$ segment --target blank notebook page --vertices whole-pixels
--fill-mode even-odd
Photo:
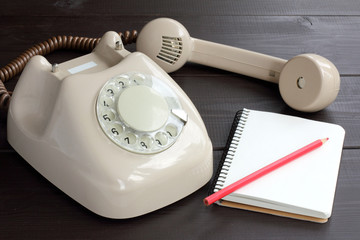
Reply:
[[[232,193],[241,197],[241,201],[237,200],[234,202],[239,202],[252,205],[280,210],[292,209],[301,214],[307,214],[306,209],[317,212],[318,217],[329,217],[331,213],[335,191],[345,132],[342,126],[279,114],[244,109],[249,113],[236,151],[225,182],[224,187],[277,160],[318,139],[329,138],[329,140],[319,148],[297,159]],[[232,196],[226,196],[224,200],[235,201]],[[259,204],[253,204],[256,199]]]

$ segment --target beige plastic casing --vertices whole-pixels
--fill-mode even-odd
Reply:
[[[300,111],[311,112],[315,112],[323,109],[333,102],[336,98],[340,89],[340,76],[338,71],[332,62],[321,56],[314,54],[303,54],[294,57],[287,62],[281,72],[279,80],[279,88],[281,96],[286,103],[293,108]]]
[[[258,78],[264,80],[277,83],[279,78],[280,71],[286,62],[286,60],[238,48],[203,40],[192,38],[184,26],[172,19],[166,18],[158,18],[146,24],[139,34],[136,45],[138,51],[145,53],[167,72],[172,72],[177,70],[184,65],[187,61],[201,64]],[[170,52],[163,48],[162,36],[168,37],[172,37],[181,39],[181,54],[179,54],[173,64],[170,64],[157,57],[160,51]],[[172,48],[174,54],[176,49]]]
[[[43,56],[35,56],[29,61],[20,78],[13,93],[8,115],[8,141],[25,160],[52,183],[75,200],[90,210],[102,216],[110,218],[128,218],[138,216],[156,210],[172,203],[194,192],[210,180],[213,170],[212,145],[203,122],[194,105],[178,85],[158,66],[150,59],[142,53],[130,53],[123,48],[115,49],[116,42],[121,40],[116,32],[107,32],[92,53],[60,64],[54,71],[48,61]],[[119,73],[137,71],[153,75],[166,82],[177,95],[184,111],[188,114],[188,120],[176,142],[168,149],[156,154],[138,154],[127,151],[116,145],[104,134],[96,118],[95,105],[100,90],[107,80]]]
[[[293,58],[288,61],[283,59],[234,47],[202,40],[190,37],[189,33],[184,26],[175,20],[167,18],[158,18],[146,24],[139,34],[137,41],[137,50],[146,54],[167,72],[172,72],[177,70],[184,65],[187,61],[201,64],[245,75],[267,81],[279,84],[280,92],[284,101],[291,107],[297,110],[307,112],[313,112],[321,110],[331,104],[336,98],[340,88],[340,78],[339,73],[335,66],[327,59],[318,55],[312,54],[303,54]],[[299,87],[298,82],[299,78],[305,83],[303,87]]]
[[[275,83],[278,83],[281,70],[287,61],[283,59],[234,47],[193,38],[192,37],[193,45],[193,51],[189,61],[192,62],[233,72]]]

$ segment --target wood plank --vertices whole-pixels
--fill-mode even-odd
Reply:
[[[236,16],[215,18],[206,16],[197,18],[196,21],[187,22],[184,18],[178,20],[184,24],[192,36],[198,38],[233,46],[278,57],[286,59],[290,59],[298,54],[309,53],[315,53],[327,58],[335,64],[342,75],[354,75],[359,74],[359,68],[357,63],[360,61],[360,47],[358,49],[360,28],[360,17],[304,17],[282,16],[278,17],[268,16],[262,17],[254,16],[240,17]]]
[[[277,85],[268,83],[262,81],[241,76],[228,76],[198,76],[194,77],[180,76],[173,77],[189,96],[192,100],[202,116],[215,149],[224,147],[231,125],[234,116],[236,111],[244,108],[274,112],[302,117],[310,119],[338,124],[344,127],[346,131],[344,148],[356,148],[360,146],[360,104],[360,94],[359,77],[343,77],[342,82],[341,89],[337,98],[331,105],[322,111],[314,113],[303,113],[290,109],[283,101],[278,90]]]
[[[20,0],[16,0],[2,3],[2,15],[21,16],[25,15],[42,16],[71,16],[75,15],[80,16],[118,16],[120,17],[127,16],[150,15],[155,16],[186,16],[190,17],[202,15],[218,16],[219,15],[233,16],[256,15],[354,15],[359,15],[360,11],[358,1],[352,0],[339,1],[335,0],[318,1],[304,0],[284,1],[280,0],[266,1],[261,0],[243,1],[234,1],[230,0],[216,1],[201,0],[195,1],[189,0],[167,1],[114,1],[78,0],[76,1],[62,0],[46,2],[33,1],[27,1],[26,4]]]
[[[275,85],[239,75],[194,64],[187,64],[180,70],[171,75],[191,98],[202,116],[214,145],[214,168],[218,165],[234,113],[243,107],[282,113],[341,124],[347,130],[334,206],[333,214],[328,223],[320,225],[290,219],[214,206],[204,207],[201,201],[208,191],[208,185],[176,203],[141,217],[125,220],[113,220],[100,217],[88,211],[56,188],[25,162],[6,142],[6,113],[0,110],[0,239],[119,239],[174,239],[277,239],[302,239],[358,239],[360,235],[360,197],[359,193],[360,167],[360,125],[359,103],[360,59],[360,4],[358,0],[327,0],[323,1],[301,0],[287,1],[279,0],[267,1],[259,0],[243,1],[223,0],[133,1],[61,0],[54,1],[13,0],[2,2],[0,13],[0,66],[4,66],[25,49],[54,35],[74,35],[99,37],[108,30],[123,31],[129,29],[140,29],[148,20],[164,16],[175,18],[184,24],[193,37],[243,48],[287,59],[304,52],[314,52],[328,58],[336,64],[342,76],[341,91],[336,101],[324,111],[308,114],[293,111],[283,103]],[[66,51],[47,56],[51,63],[60,63],[82,54]],[[13,89],[17,79],[6,84],[9,89]],[[135,51],[135,44],[126,48],[131,51]]]
[[[190,19],[182,16],[177,18],[188,30],[193,37],[229,45],[279,57],[289,59],[299,54],[306,53],[316,53],[329,59],[336,65],[342,75],[360,75],[360,69],[357,64],[360,60],[360,48],[358,47],[360,35],[360,17],[356,16],[346,17],[347,16],[335,17],[325,16],[321,17],[283,16],[201,16]],[[36,16],[32,17],[26,16],[20,18],[1,16],[0,21],[0,43],[2,55],[0,59],[0,65],[3,66],[33,44],[41,42],[54,35],[73,35],[95,37],[100,37],[107,31],[112,30],[121,31],[135,29],[141,30],[145,23],[157,17],[150,16],[124,17],[120,23],[116,17],[103,16],[100,22],[98,17],[87,17],[84,25],[84,18],[76,16],[68,17],[47,17],[45,22],[42,17]],[[126,47],[131,51],[135,50],[135,45]]]
[[[112,239],[120,236],[125,239],[152,239],[236,239],[239,234],[245,239],[257,239],[263,233],[276,239],[287,239],[290,234],[294,236],[301,236],[301,239],[312,239],[315,234],[317,239],[358,239],[360,232],[358,225],[360,221],[360,198],[359,194],[360,166],[358,159],[360,150],[344,150],[340,170],[332,217],[327,224],[317,224],[245,211],[238,210],[217,206],[206,207],[202,204],[202,200],[206,195],[209,184],[193,194],[171,205],[141,217],[125,220],[113,220],[100,217],[86,210],[55,187],[28,165],[21,157],[14,153],[5,153],[0,160],[0,219],[0,230],[2,238],[7,239],[15,238],[48,239],[55,237],[59,239],[82,238],[95,238]],[[221,151],[214,151],[215,166],[220,159]]]

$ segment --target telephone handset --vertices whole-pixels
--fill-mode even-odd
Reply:
[[[16,151],[47,179],[83,206],[100,215],[111,218],[130,218],[150,212],[172,203],[194,192],[210,180],[213,172],[212,145],[203,122],[195,107],[183,91],[168,74],[144,54],[138,52],[130,53],[122,46],[120,36],[114,32],[107,32],[92,53],[57,65],[52,65],[42,56],[34,56],[26,66],[14,90],[8,113],[8,141]]]
[[[289,61],[263,54],[198,39],[190,37],[189,33],[183,25],[173,19],[165,18],[158,18],[146,24],[139,34],[136,43],[137,50],[146,54],[167,72],[171,72],[175,71],[184,65],[188,61],[226,70],[279,84],[280,93],[284,101],[291,107],[297,110],[307,112],[315,112],[323,109],[333,102],[337,96],[340,88],[340,77],[337,69],[332,62],[321,56],[314,54],[303,54],[290,59]]]

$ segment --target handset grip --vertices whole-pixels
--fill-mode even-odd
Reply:
[[[193,45],[192,53],[189,60],[190,62],[202,64],[224,70],[233,72],[252,77],[275,83],[279,83],[279,76],[283,67],[287,61],[283,59],[234,47],[193,38],[191,38],[193,42],[192,47]]]

